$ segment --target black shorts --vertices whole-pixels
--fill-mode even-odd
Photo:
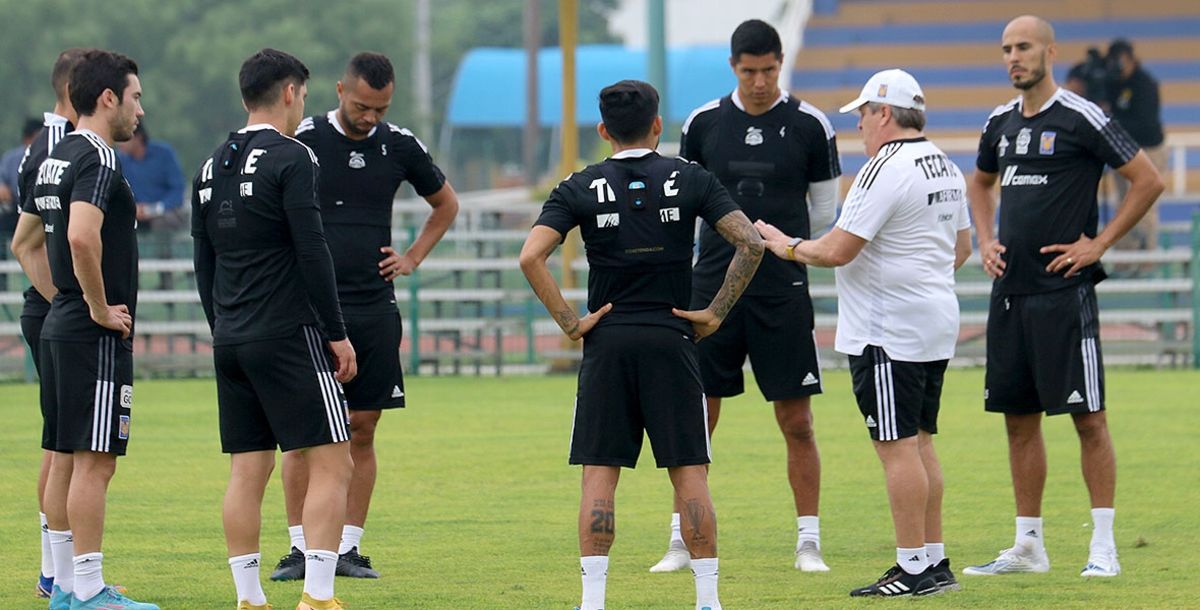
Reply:
[[[347,409],[339,383],[335,380],[326,341],[313,326],[300,326],[293,337],[214,347],[222,451],[233,453],[280,449],[285,451],[346,441],[350,438]]]
[[[405,407],[404,381],[400,363],[399,348],[402,337],[402,324],[398,312],[388,315],[360,315],[344,314],[347,335],[356,353],[357,375],[351,382],[344,384],[344,391],[350,410],[378,410]]]
[[[744,390],[743,367],[748,355],[758,388],[766,401],[775,401],[811,396],[822,392],[821,371],[814,331],[814,314],[811,298],[806,293],[796,296],[744,296],[737,302],[716,333],[699,342],[700,368],[706,395],[716,397],[730,397],[740,395]],[[693,309],[703,308],[710,303],[694,294],[692,304]]]
[[[948,360],[925,362],[893,361],[883,348],[868,345],[860,356],[849,355],[849,360],[854,394],[871,439],[879,441],[892,441],[917,435],[919,429],[936,435],[941,393]]]
[[[106,336],[91,342],[72,342],[41,339],[41,400],[44,423],[42,448],[60,452],[89,451],[125,455],[131,428],[131,411],[133,399],[133,360],[132,345],[115,337]]]
[[[45,315],[22,315],[20,318],[20,327],[22,335],[30,351],[31,358],[40,377],[41,371],[40,350],[41,346],[40,342],[41,332],[45,319]]]
[[[636,467],[644,435],[649,437],[658,468],[706,464],[711,461],[707,422],[707,410],[699,376],[696,345],[686,332],[665,327],[624,325],[612,325],[594,329],[584,338],[583,357],[580,369],[569,460],[573,464]]]
[[[1086,413],[1104,410],[1104,373],[1099,335],[1098,308],[1094,286],[1089,283],[1053,292],[1024,295],[992,295],[987,326],[987,361],[985,389],[985,410],[1009,414],[1030,414],[1044,412],[1049,415],[1065,413]]]

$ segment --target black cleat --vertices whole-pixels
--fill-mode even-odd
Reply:
[[[906,572],[898,565],[893,565],[878,581],[871,585],[850,591],[850,595],[855,597],[866,596],[894,597],[907,596],[921,596],[939,593],[940,589],[934,578],[932,566],[919,574],[913,575]]]
[[[945,558],[937,564],[929,568],[935,581],[941,591],[957,591],[961,589],[961,586],[956,579],[951,568],[949,558]]]
[[[370,558],[359,554],[358,547],[352,547],[348,552],[339,555],[335,574],[338,576],[344,576],[354,578],[359,578],[376,579],[380,577],[379,573],[372,568]]]
[[[280,581],[299,580],[305,577],[305,554],[296,547],[292,547],[290,553],[282,557],[271,576],[270,579],[274,581]]]

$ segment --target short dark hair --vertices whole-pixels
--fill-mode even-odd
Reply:
[[[291,82],[300,85],[309,80],[309,70],[299,59],[285,52],[269,48],[265,48],[244,60],[239,73],[239,85],[243,101],[247,108],[251,110],[274,104],[279,98],[282,91],[281,84]]]
[[[130,75],[138,76],[138,66],[131,58],[120,53],[97,49],[92,49],[84,52],[78,63],[71,72],[69,91],[70,101],[79,116],[92,116],[97,109],[98,99],[105,90],[112,90],[116,96],[119,104],[123,102],[123,96]]]
[[[1132,43],[1128,39],[1122,38],[1115,38],[1110,44],[1108,51],[1108,57],[1111,59],[1118,57],[1119,55],[1126,54],[1132,57],[1134,56],[1134,51]]]
[[[782,44],[778,33],[774,27],[759,19],[751,19],[741,23],[735,30],[731,37],[731,58],[735,63],[742,53],[757,56],[773,54],[778,58],[782,58]]]
[[[32,117],[25,119],[22,128],[22,139],[27,139],[31,138],[39,132],[43,127],[43,121]]]
[[[385,55],[372,52],[361,52],[351,58],[346,68],[345,75],[349,77],[356,77],[364,79],[371,88],[379,90],[394,82],[394,71],[391,62]]]
[[[603,123],[610,136],[618,142],[623,143],[633,142],[649,134],[659,109],[659,94],[649,83],[635,80],[622,80],[601,90],[599,97],[599,108]]]
[[[51,83],[57,100],[67,101],[67,86],[70,80],[72,72],[83,56],[90,49],[78,48],[70,48],[61,52],[56,60],[52,70]]]

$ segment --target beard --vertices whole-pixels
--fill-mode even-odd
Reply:
[[[364,131],[358,127],[350,118],[347,113],[339,109],[339,117],[348,134],[358,136],[367,136],[370,132],[371,127]]]
[[[1013,86],[1018,89],[1023,90],[1027,90],[1031,89],[1040,83],[1046,77],[1046,70],[1044,64],[1029,71],[1026,78],[1020,81],[1013,80]]]
[[[118,117],[116,121],[111,125],[111,136],[114,142],[126,142],[132,139],[138,123],[136,119],[129,123],[125,123]]]

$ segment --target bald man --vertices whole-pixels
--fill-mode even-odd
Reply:
[[[1139,221],[1163,190],[1161,176],[1127,133],[1091,102],[1057,86],[1051,72],[1056,53],[1053,26],[1036,16],[1021,16],[1004,29],[1001,46],[1010,81],[1020,94],[991,113],[980,141],[975,174],[967,186],[983,264],[993,283],[987,331],[986,411],[1004,414],[1017,512],[1015,543],[989,563],[964,569],[964,575],[989,575],[1049,571],[1043,537],[1041,503],[1047,469],[1041,422],[1044,415],[1070,414],[1080,441],[1083,473],[1090,497],[1094,527],[1084,577],[1111,577],[1121,573],[1113,533],[1116,463],[1106,419],[1102,357],[1094,285],[1106,277],[1099,258]],[[1098,233],[1096,188],[1106,163],[1132,183],[1116,217]],[[998,205],[992,191],[1000,178],[999,234],[992,229]]]

